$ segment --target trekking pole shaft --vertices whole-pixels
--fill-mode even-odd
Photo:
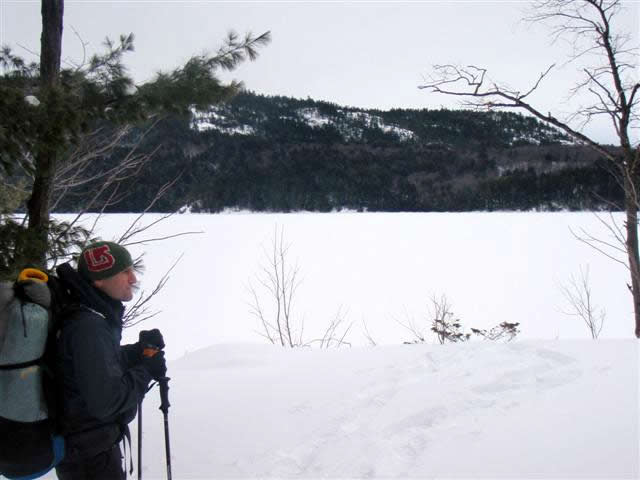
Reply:
[[[164,415],[165,443],[166,456],[167,472],[167,476],[168,480],[172,480],[171,461],[170,445],[169,438],[169,434],[168,415],[166,412]]]
[[[160,393],[161,397],[161,404],[160,409],[163,412],[164,422],[165,446],[166,456],[167,476],[168,480],[172,480],[171,461],[170,444],[168,410],[170,405],[168,397],[168,392],[169,388],[168,385],[169,377],[164,378],[159,380]]]
[[[138,453],[138,480],[142,480],[142,400],[138,404],[138,443],[137,447]]]

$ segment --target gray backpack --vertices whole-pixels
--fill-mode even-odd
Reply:
[[[0,475],[13,479],[25,479],[36,478],[46,473],[58,464],[64,455],[64,444],[62,437],[55,435],[54,413],[51,405],[54,394],[51,360],[54,328],[51,310],[51,295],[46,274],[34,269],[25,269],[14,283],[0,282],[0,433]]]

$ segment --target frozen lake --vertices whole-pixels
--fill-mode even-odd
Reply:
[[[192,350],[218,343],[264,343],[258,332],[260,324],[250,313],[249,281],[260,291],[256,277],[265,261],[264,251],[271,249],[276,229],[284,231],[285,243],[290,245],[287,261],[298,265],[301,282],[294,299],[293,316],[305,322],[305,338],[317,338],[339,310],[352,325],[348,340],[355,345],[368,345],[364,325],[378,344],[398,344],[413,337],[400,323],[421,322],[428,331],[430,297],[446,295],[455,315],[465,327],[487,328],[505,321],[520,322],[522,339],[577,339],[590,337],[581,320],[562,313],[571,310],[560,288],[573,276],[580,276],[580,269],[588,267],[594,303],[607,312],[602,338],[630,338],[633,334],[631,297],[627,289],[627,269],[577,240],[571,232],[584,230],[597,237],[611,241],[610,234],[593,213],[334,213],[256,214],[252,213],[186,214],[173,216],[138,237],[138,241],[193,230],[201,233],[131,246],[133,254],[145,253],[146,270],[140,286],[150,291],[165,271],[183,254],[163,292],[154,299],[154,307],[162,312],[143,327],[157,326],[172,338],[166,350],[170,359]],[[116,239],[136,215],[106,215],[101,221],[98,232],[104,239]],[[156,214],[143,217],[146,224],[158,218]],[[126,335],[136,336],[138,327],[133,328]],[[613,216],[621,224],[622,213]]]

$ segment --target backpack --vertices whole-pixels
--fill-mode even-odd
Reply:
[[[53,374],[53,359],[56,327],[52,310],[52,290],[47,275],[37,269],[24,269],[16,282],[0,282],[0,474],[10,479],[31,479],[44,475],[58,464],[64,456],[64,439],[55,433],[55,393]]]

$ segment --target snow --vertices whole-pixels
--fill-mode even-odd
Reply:
[[[192,107],[193,120],[191,125],[200,132],[214,129],[226,134],[237,135],[251,135],[255,134],[255,129],[249,125],[229,125],[229,120],[213,108],[206,111],[199,111]]]
[[[379,127],[386,133],[392,133],[396,135],[400,140],[405,141],[415,138],[415,135],[413,131],[399,127],[394,125],[389,125],[383,124]]]
[[[604,478],[632,478],[638,475],[638,351],[635,339],[598,342],[580,341],[518,342],[510,344],[479,342],[463,345],[426,345],[392,346],[338,350],[285,350],[269,345],[219,345],[195,352],[171,363],[171,424],[173,472],[176,478]],[[162,421],[158,406],[158,393],[154,390],[144,405],[144,478],[164,477],[164,451]]]
[[[40,102],[38,98],[32,95],[29,95],[24,98],[26,103],[34,107],[38,107],[40,104]]]
[[[166,337],[171,391],[170,429],[174,478],[554,478],[636,478],[640,475],[638,343],[634,338],[626,269],[576,240],[569,229],[607,238],[607,230],[592,213],[497,213],[429,214],[340,213],[256,214],[244,212],[215,215],[181,214],[145,233],[147,239],[186,230],[202,233],[131,246],[134,255],[146,252],[143,288],[149,290],[173,262],[184,254],[155,304],[161,314],[125,332],[126,341],[135,341],[139,329],[160,328]],[[260,326],[249,313],[247,283],[259,272],[264,248],[269,248],[276,228],[283,229],[292,263],[297,261],[303,279],[294,307],[296,318],[304,320],[308,338],[316,338],[341,306],[353,326],[348,339],[354,346],[328,350],[304,348],[291,351],[266,344],[256,332]],[[464,344],[401,344],[413,338],[399,323],[411,320],[427,328],[429,297],[445,294],[465,327],[487,328],[503,321],[520,321],[522,334],[508,344],[477,340]],[[589,265],[593,301],[608,313],[601,340],[593,342],[579,320],[561,313],[568,308],[559,288],[584,265]],[[156,388],[144,403],[143,478],[165,478],[163,427]],[[135,215],[107,215],[101,224],[102,236],[113,239]],[[379,345],[368,347],[364,324]]]
[[[255,134],[255,128],[249,125],[234,125],[233,121],[222,114],[220,109],[213,107],[205,112],[192,109],[193,117],[193,127],[199,131],[204,131],[214,129],[227,134],[248,135]],[[400,141],[408,141],[415,138],[415,132],[395,125],[386,124],[382,117],[364,112],[357,112],[349,111],[345,114],[350,121],[355,121],[359,128],[378,128],[384,132],[394,134]],[[329,125],[333,125],[340,130],[341,126],[336,118],[321,114],[316,107],[298,109],[295,113],[295,117],[282,116],[278,118],[285,120],[301,120],[312,128],[321,128]],[[353,128],[348,128],[344,135],[353,136]]]
[[[355,112],[349,111],[347,113],[347,117],[360,123],[368,128],[376,127],[387,133],[393,133],[402,141],[406,141],[415,138],[415,135],[413,131],[399,127],[395,125],[389,125],[385,124],[383,118],[379,116],[370,114],[366,112]]]
[[[365,127],[370,128],[374,127],[379,129],[386,133],[390,133],[395,135],[402,141],[407,141],[415,138],[415,134],[412,130],[405,129],[395,125],[389,125],[385,123],[382,117],[363,112],[359,112],[347,111],[346,116],[349,120],[354,121],[360,128]],[[296,111],[301,120],[305,121],[311,128],[320,128],[329,125],[333,125],[340,129],[339,121],[333,117],[321,114],[317,108],[303,108]],[[353,129],[348,129],[344,134],[348,137],[353,136]],[[343,109],[338,111],[344,113]]]
[[[333,123],[332,119],[320,114],[317,108],[305,108],[303,109],[299,109],[297,112],[301,117],[309,126],[314,127],[322,127]]]

